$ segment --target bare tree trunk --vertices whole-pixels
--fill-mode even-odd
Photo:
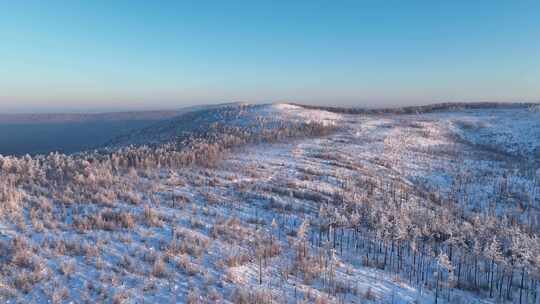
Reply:
[[[522,267],[521,279],[520,284],[520,289],[519,298],[520,300],[519,299],[520,304],[522,303],[522,296],[524,281],[525,271],[525,267]]]
[[[490,278],[490,291],[489,296],[492,297],[493,295],[493,285],[494,269],[494,259],[491,260],[490,273],[491,277]]]
[[[460,286],[461,272],[463,259],[463,255],[461,254],[460,254],[458,267],[457,282],[457,287],[459,290]]]
[[[511,300],[511,291],[513,280],[513,270],[511,269],[510,271],[508,284],[507,287],[506,296],[508,300]]]
[[[478,282],[477,278],[478,268],[478,263],[476,255],[475,257],[474,274],[474,284],[475,288],[478,288]]]
[[[259,284],[262,285],[262,258],[263,257],[259,256]]]
[[[435,300],[435,304],[439,303],[438,302],[439,288],[440,273],[438,270],[437,274],[436,285]]]

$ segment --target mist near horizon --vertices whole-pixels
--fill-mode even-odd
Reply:
[[[95,148],[118,136],[122,135],[136,129],[151,125],[153,121],[111,121],[107,122],[100,121],[88,122],[52,123],[40,123],[8,124],[0,122],[0,155],[12,155],[19,156],[29,154],[27,155],[47,154],[53,152],[68,154],[74,153]]]
[[[212,102],[190,103],[174,103],[158,104],[150,103],[149,105],[135,106],[125,105],[127,106],[90,106],[82,107],[48,106],[42,107],[36,106],[21,108],[13,108],[0,112],[0,120],[10,117],[9,121],[16,121],[21,117],[25,122],[32,117],[42,119],[57,119],[56,115],[84,115],[99,115],[104,114],[108,115],[127,114],[131,113],[136,114],[140,114],[160,112],[167,113],[173,113],[194,108],[200,108],[218,106],[240,103],[251,104],[296,104],[309,106],[322,107],[354,108],[363,109],[394,109],[408,107],[424,106],[442,104],[456,104],[485,103],[489,104],[493,103],[508,104],[540,104],[540,99],[492,100],[474,100],[468,100],[450,101],[446,100],[434,101],[409,101],[403,102],[381,101],[372,102],[368,101],[350,102],[320,101],[305,102],[292,100],[268,102],[262,101],[232,101]]]

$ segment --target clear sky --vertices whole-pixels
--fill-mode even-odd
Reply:
[[[0,0],[0,112],[24,112],[93,111],[174,108],[195,104],[237,101],[263,102],[292,101],[317,104],[371,106],[413,104],[447,101],[540,101],[540,1],[402,1],[379,0],[331,1],[135,1],[62,1]]]

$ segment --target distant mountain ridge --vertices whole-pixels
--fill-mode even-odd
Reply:
[[[109,112],[89,113],[64,113],[60,112],[56,113],[22,113],[4,114],[0,113],[0,124],[21,124],[44,123],[71,123],[103,121],[116,121],[141,120],[145,121],[158,120],[163,120],[175,117],[184,113],[204,109],[208,109],[230,105],[241,104],[239,103],[221,103],[223,104],[189,106],[166,110],[130,111]]]
[[[84,122],[107,121],[144,120],[148,121],[153,120],[168,120],[189,112],[242,105],[248,105],[248,103],[233,102],[212,105],[190,106],[177,109],[169,110],[133,111],[90,113],[56,113],[0,114],[0,124],[28,124],[51,123],[71,123]],[[528,107],[535,108],[540,107],[540,103],[535,103],[529,102],[525,103],[473,102],[465,102],[461,103],[457,102],[437,103],[419,106],[387,107],[376,108],[336,106],[320,106],[291,102],[286,104],[298,106],[308,109],[312,109],[323,110],[336,113],[355,114],[408,114],[455,110],[481,109],[488,108],[517,108]]]
[[[54,123],[72,123],[83,122],[106,121],[135,120],[160,120],[170,118],[176,116],[183,111],[179,110],[170,110],[168,111],[144,111],[122,112],[98,113],[62,113],[40,114],[0,114],[0,124],[21,124]]]
[[[448,102],[444,103],[439,103],[417,106],[391,107],[373,108],[351,107],[325,106],[318,106],[295,103],[290,103],[307,109],[314,109],[325,110],[330,112],[348,114],[406,114],[427,113],[445,111],[452,111],[496,108],[501,109],[524,108],[532,108],[540,106],[540,103],[523,102]]]

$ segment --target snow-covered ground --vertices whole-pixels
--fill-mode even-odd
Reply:
[[[18,209],[11,204],[16,201],[23,209],[4,213],[0,223],[0,300],[9,303],[23,302],[176,303],[434,303],[436,290],[433,271],[438,269],[437,255],[448,248],[447,243],[431,249],[394,253],[394,238],[383,239],[379,232],[398,233],[395,240],[404,251],[415,243],[390,228],[402,224],[404,233],[439,227],[422,227],[422,222],[432,226],[442,215],[458,219],[466,226],[486,210],[526,222],[539,217],[540,186],[539,179],[540,113],[526,109],[462,111],[412,115],[347,115],[283,104],[250,106],[231,105],[223,112],[209,110],[177,125],[175,120],[118,140],[117,144],[142,143],[142,137],[134,141],[134,136],[153,137],[159,129],[158,142],[191,128],[219,123],[248,128],[314,121],[338,127],[333,134],[316,138],[298,138],[283,142],[233,147],[215,167],[150,168],[114,173],[109,177],[85,175],[84,188],[91,177],[97,181],[89,191],[103,192],[102,200],[85,200],[84,192],[79,201],[65,203],[48,196],[48,190],[21,183],[16,185],[17,197],[0,194],[0,202],[5,210]],[[437,291],[438,303],[449,300],[455,303],[489,303],[498,301],[483,289],[441,287]],[[407,262],[386,262],[386,252],[403,255]],[[466,267],[465,254],[456,250],[453,262]],[[410,222],[396,224],[395,214],[406,216]],[[421,274],[414,272],[422,253]],[[532,287],[526,295],[530,304],[534,300]],[[366,219],[367,223],[354,223],[359,219]],[[379,226],[370,231],[371,222]],[[531,261],[539,256],[533,251]],[[4,168],[3,178],[10,173]]]

